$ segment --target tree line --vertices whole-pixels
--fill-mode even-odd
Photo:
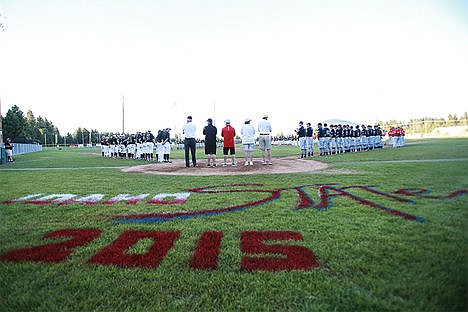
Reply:
[[[468,126],[468,112],[465,112],[460,118],[455,114],[449,114],[447,119],[441,118],[427,118],[429,117],[415,119],[411,119],[406,122],[392,120],[384,122],[379,122],[382,128],[387,130],[391,127],[397,126],[401,126],[405,128],[406,134],[411,135],[422,135],[430,133],[437,128],[443,127],[464,126]]]
[[[68,145],[73,144],[88,144],[91,142],[97,143],[100,139],[101,133],[94,129],[92,130],[88,130],[80,127],[71,134],[69,133],[62,135],[57,127],[50,121],[48,119],[41,116],[35,117],[34,113],[30,110],[25,115],[18,106],[14,105],[8,111],[4,117],[2,115],[3,123],[3,137],[5,138],[9,137],[18,141],[25,141],[34,142],[45,145],[49,145],[64,144]]]
[[[3,138],[9,137],[16,139],[23,139],[41,144],[48,145],[64,144],[66,145],[87,144],[100,142],[102,135],[111,135],[115,133],[102,133],[95,129],[88,130],[88,129],[79,127],[71,134],[69,133],[62,135],[57,127],[49,120],[40,116],[36,117],[30,109],[25,115],[18,106],[14,105],[8,111],[4,117],[0,116],[3,120]],[[468,114],[466,111],[460,118],[455,114],[450,114],[447,119],[441,118],[426,118],[412,119],[408,122],[393,120],[378,123],[382,128],[386,130],[393,126],[403,126],[408,134],[426,134],[439,127],[458,126],[468,126]]]

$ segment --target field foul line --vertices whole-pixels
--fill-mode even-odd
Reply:
[[[77,167],[71,168],[73,167],[57,168],[0,168],[0,171],[38,171],[57,170],[80,170],[101,169],[121,169],[128,168],[128,166],[110,166],[104,167],[106,166],[102,166],[100,167]]]
[[[468,161],[468,158],[456,158],[452,159],[435,159],[415,160],[391,160],[371,161],[365,161],[345,162],[335,162],[331,164],[353,164],[353,165],[357,164],[361,164],[390,163],[413,163],[434,162],[451,162]]]

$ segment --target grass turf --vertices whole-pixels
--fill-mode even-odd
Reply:
[[[143,202],[133,205],[118,203],[111,205],[57,204],[37,205],[18,203],[0,205],[0,254],[16,249],[37,246],[52,241],[41,237],[46,233],[69,228],[89,228],[102,230],[101,236],[85,246],[79,247],[65,260],[57,264],[34,262],[0,262],[0,311],[54,310],[371,310],[457,311],[467,309],[467,270],[466,195],[448,199],[437,199],[425,197],[404,197],[414,200],[413,204],[404,203],[356,189],[353,194],[387,207],[426,218],[426,222],[409,221],[364,205],[345,197],[332,198],[333,206],[327,210],[307,209],[294,210],[298,198],[296,190],[282,191],[280,199],[249,209],[212,216],[156,223],[123,224],[112,222],[111,217],[120,213],[158,212],[182,209],[177,205],[148,205]],[[0,166],[1,177],[0,202],[35,193],[49,194],[68,193],[83,195],[98,193],[106,194],[105,200],[119,194],[154,194],[183,192],[190,188],[248,183],[264,185],[257,188],[266,190],[314,184],[336,183],[341,186],[370,185],[387,194],[403,188],[423,188],[433,191],[430,195],[445,196],[452,192],[467,188],[467,139],[448,139],[421,141],[396,150],[389,149],[324,157],[319,158],[333,165],[330,169],[349,169],[340,175],[336,171],[308,174],[288,174],[241,176],[192,177],[127,174],[114,167],[134,165],[142,162],[101,158],[90,150],[47,150],[40,153],[18,156],[15,163]],[[309,271],[247,272],[240,269],[241,257],[240,243],[242,231],[291,231],[301,233],[305,241],[286,243],[304,246],[313,251],[320,265]],[[127,230],[180,231],[180,236],[158,268],[127,268],[87,264],[89,259]],[[214,270],[194,270],[187,265],[200,236],[207,231],[223,232],[218,267]],[[198,210],[234,205],[261,198],[265,194],[245,193],[198,194],[191,194],[183,209]],[[289,155],[298,153],[296,147],[274,147],[273,155]],[[151,243],[143,240],[127,252],[144,253]],[[317,186],[306,186],[303,190],[317,203]],[[450,158],[454,161],[408,162],[404,160],[430,160]],[[28,170],[28,168],[71,168],[62,170]],[[182,151],[175,151],[172,157],[181,157]],[[397,159],[402,162],[384,162]]]

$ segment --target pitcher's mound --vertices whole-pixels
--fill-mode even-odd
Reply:
[[[190,175],[199,176],[222,175],[264,174],[277,173],[308,173],[320,170],[326,169],[328,164],[313,160],[307,159],[298,159],[297,156],[290,156],[286,157],[276,157],[272,159],[272,165],[262,165],[262,159],[254,159],[254,166],[244,166],[244,158],[238,159],[237,166],[233,167],[230,161],[225,168],[222,160],[217,159],[217,167],[206,167],[206,159],[199,159],[196,167],[185,168],[185,160],[179,159],[172,160],[172,163],[154,163],[130,167],[123,169],[124,172],[135,173],[164,174],[162,175]]]

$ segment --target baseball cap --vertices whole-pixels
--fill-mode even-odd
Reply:
[[[230,119],[226,119],[225,122],[225,123],[230,124]]]
[[[209,119],[208,117],[207,122],[212,123],[213,121],[210,117]]]
[[[246,117],[245,122],[250,122],[251,120],[251,118],[247,118]]]
[[[187,116],[187,119],[192,120],[192,116],[188,115],[190,116]]]
[[[264,114],[262,118],[264,119],[269,117],[268,116],[267,114],[266,114]]]

